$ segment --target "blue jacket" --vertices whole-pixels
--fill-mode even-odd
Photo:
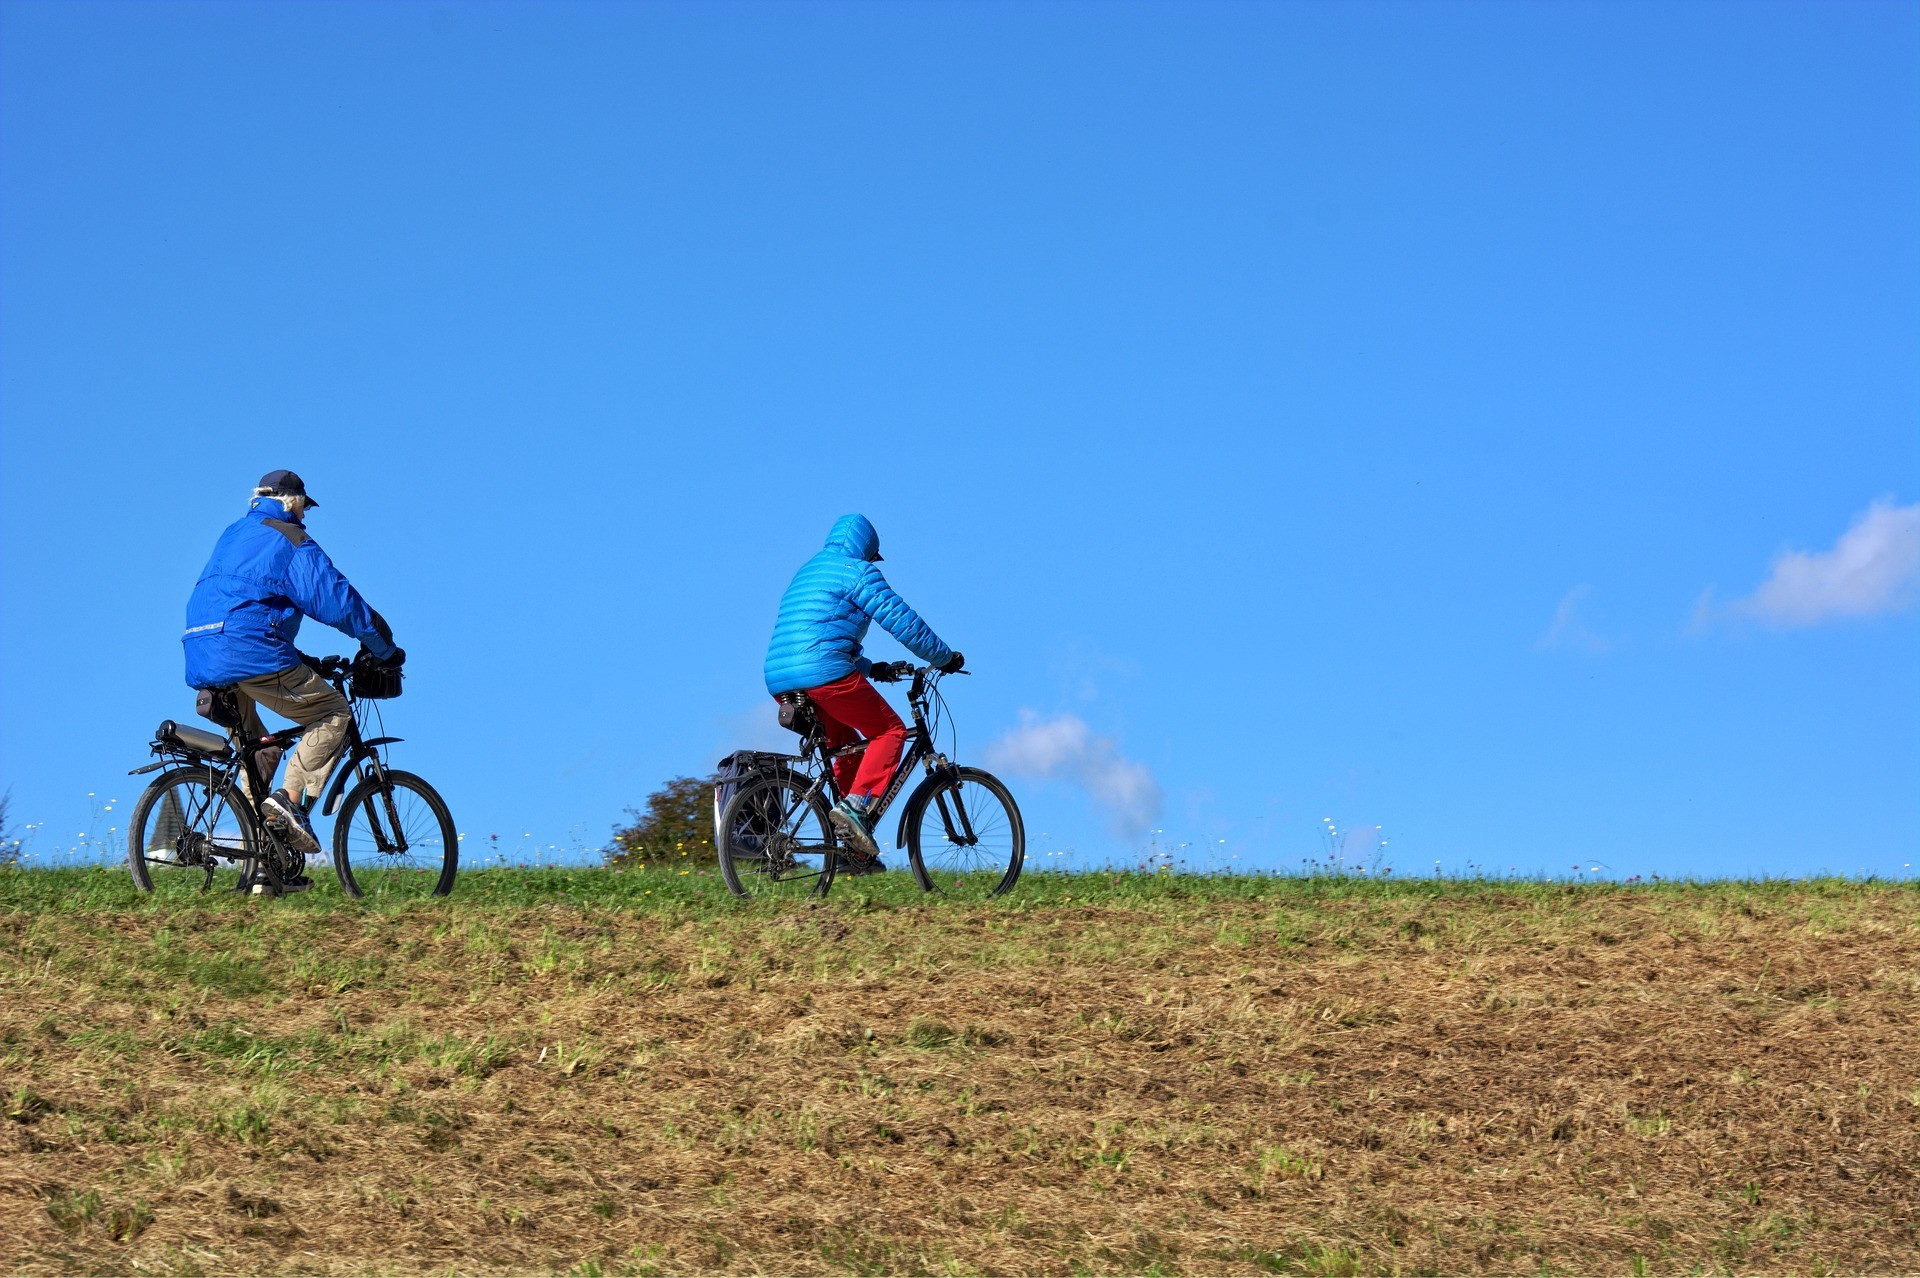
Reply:
[[[304,614],[353,636],[380,658],[395,651],[386,627],[300,524],[286,520],[285,506],[274,497],[254,498],[247,514],[223,532],[188,601],[184,638],[186,683],[196,688],[222,687],[255,676],[280,672],[300,664],[294,642]]]
[[[854,513],[837,520],[823,549],[800,568],[782,598],[765,665],[765,682],[771,694],[816,687],[870,667],[872,662],[862,655],[861,640],[874,620],[924,662],[936,665],[949,661],[953,652],[890,587],[872,560],[878,554],[878,535],[866,517]]]

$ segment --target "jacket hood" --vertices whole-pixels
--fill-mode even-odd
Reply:
[[[879,538],[872,524],[864,515],[850,514],[841,517],[834,525],[825,543],[825,548],[861,561],[870,561],[877,556],[879,549]]]

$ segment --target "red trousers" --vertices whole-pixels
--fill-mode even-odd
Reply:
[[[834,760],[835,779],[843,795],[877,795],[884,791],[901,756],[908,731],[899,716],[866,677],[857,670],[840,679],[805,691],[816,709],[829,750],[836,750],[865,737],[870,742],[864,753]]]

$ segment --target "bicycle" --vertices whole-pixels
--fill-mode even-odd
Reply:
[[[149,748],[160,760],[130,771],[131,776],[162,770],[135,802],[128,829],[128,864],[139,890],[163,895],[197,888],[207,894],[228,872],[238,875],[232,888],[278,896],[303,872],[307,855],[289,842],[261,805],[271,788],[273,763],[259,761],[263,753],[285,750],[307,730],[299,724],[249,740],[234,739],[167,719],[161,723]],[[369,723],[384,733],[380,702],[400,695],[401,671],[372,662],[364,653],[354,660],[336,657],[302,659],[347,698],[352,711],[346,740],[327,789],[322,815],[335,816],[331,848],[336,877],[347,897],[393,899],[450,893],[458,869],[458,838],[447,804],[423,778],[387,765],[386,748],[402,738],[366,734]]]
[[[839,871],[851,867],[828,820],[828,809],[842,797],[831,766],[835,760],[865,750],[866,741],[829,752],[817,715],[803,692],[781,697],[781,723],[801,735],[799,754],[742,751],[728,757],[715,793],[716,845],[722,878],[731,894],[742,899],[825,897]],[[868,806],[874,827],[901,793],[916,764],[927,774],[905,801],[893,843],[906,849],[913,876],[923,890],[961,899],[987,899],[1005,894],[1016,883],[1024,862],[1024,828],[1017,805],[1004,783],[981,769],[956,765],[935,748],[935,735],[947,708],[937,689],[943,674],[937,668],[899,663],[886,671],[897,678],[910,674],[911,723],[907,744],[886,788]]]

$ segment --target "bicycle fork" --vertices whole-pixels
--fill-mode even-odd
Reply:
[[[928,769],[937,775],[944,774],[953,780],[951,791],[951,808],[948,801],[949,789],[945,785],[935,790],[934,796],[949,842],[964,847],[974,847],[980,842],[963,800],[959,770],[942,756],[937,756],[937,762]]]
[[[380,782],[378,792],[382,802],[379,808],[369,801],[367,805],[368,825],[379,853],[397,855],[407,852],[408,847],[393,793],[393,786],[387,782],[384,773],[376,761],[369,760],[365,776]],[[386,825],[382,825],[380,807],[385,807]],[[350,819],[351,813],[345,813],[342,818]],[[387,834],[390,828],[392,837]]]

